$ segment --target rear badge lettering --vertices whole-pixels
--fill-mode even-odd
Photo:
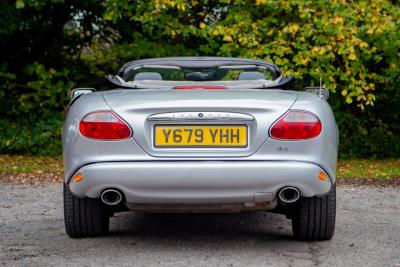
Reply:
[[[279,147],[276,149],[280,152],[287,152],[288,150],[288,148],[286,147]]]

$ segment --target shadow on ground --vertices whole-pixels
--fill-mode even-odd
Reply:
[[[222,213],[224,214],[211,213],[207,214],[150,214],[129,212],[120,213],[115,217],[111,218],[110,236],[127,236],[132,235],[140,237],[168,239],[188,241],[188,239],[204,239],[208,241],[212,238],[216,239],[220,238],[224,240],[228,238],[251,238],[263,236],[263,239],[270,240],[274,240],[278,239],[285,240],[292,240],[290,224],[290,220],[287,220],[284,215],[275,214],[264,212]]]

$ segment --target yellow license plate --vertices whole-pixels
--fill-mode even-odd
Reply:
[[[156,125],[155,130],[154,143],[155,147],[247,147],[247,125],[167,125]]]

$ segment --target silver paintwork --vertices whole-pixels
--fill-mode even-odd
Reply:
[[[277,192],[284,186],[296,186],[304,196],[311,196],[325,193],[329,191],[331,183],[335,183],[338,146],[338,129],[331,109],[326,101],[311,93],[273,89],[180,90],[166,89],[121,89],[81,95],[71,106],[65,121],[63,133],[63,151],[66,183],[70,183],[72,192],[78,196],[100,197],[99,192],[109,187],[118,188],[124,193],[128,204],[133,205],[139,200],[141,204],[158,202],[175,203],[201,203],[206,202],[210,204],[246,203],[255,198],[254,194],[261,192],[270,193],[276,199]],[[153,143],[153,129],[155,124],[244,124],[248,126],[248,146],[244,148],[154,148]],[[291,141],[277,140],[269,137],[269,130],[272,124],[290,109],[304,110],[314,113],[320,118],[323,128],[320,136],[309,140]],[[133,133],[132,137],[126,140],[112,141],[104,141],[85,138],[79,133],[79,122],[86,114],[96,110],[112,110],[131,126]],[[252,116],[252,121],[246,116],[241,120],[221,119],[168,119],[169,114],[192,114],[241,114]],[[85,172],[88,176],[79,186],[70,179],[77,172]],[[329,182],[322,182],[315,177],[317,171],[325,171],[329,177]],[[154,120],[153,116],[160,116],[161,120]]]
[[[250,115],[241,113],[221,112],[174,112],[170,113],[164,113],[156,114],[152,115],[147,118],[150,121],[180,121],[185,120],[183,121],[198,120],[216,120],[239,121],[250,121],[254,120],[254,117]]]
[[[266,69],[266,68],[262,66],[252,65],[223,65],[218,67],[220,69],[230,70],[243,69],[255,69],[259,68],[262,69]]]
[[[229,157],[248,156],[254,154],[268,138],[268,128],[260,127],[260,125],[269,126],[293,105],[297,96],[293,93],[277,90],[236,90],[232,91],[226,90],[207,91],[199,90],[165,90],[161,91],[156,90],[127,90],[104,93],[104,99],[110,107],[133,127],[135,141],[146,153],[154,157],[172,157],[176,158],[199,157]],[[154,121],[149,121],[148,117],[156,113],[177,112],[227,112],[251,114],[255,119],[251,121],[243,121],[204,120],[196,122],[190,121],[191,124],[202,124],[206,123],[215,124],[247,124],[249,131],[248,147],[244,148],[196,148],[192,149],[182,148],[154,148],[153,143],[153,130],[155,125],[161,123]],[[188,124],[184,121],[174,121],[174,124]]]
[[[136,70],[142,68],[149,68],[162,69],[179,70],[182,68],[177,66],[163,65],[154,65],[156,64],[152,65],[148,64],[146,65],[138,66],[133,68],[133,70]]]
[[[175,204],[179,203],[186,204],[245,203],[255,203],[256,194],[263,193],[268,193],[269,198],[263,199],[263,201],[270,201],[276,199],[276,194],[282,187],[291,186],[298,188],[302,196],[322,195],[330,191],[331,185],[331,180],[324,181],[318,180],[318,172],[323,170],[318,166],[312,163],[280,161],[217,161],[187,161],[173,162],[169,161],[125,162],[105,162],[89,164],[81,168],[77,171],[85,177],[84,181],[77,183],[73,179],[70,183],[71,191],[78,197],[88,196],[94,198],[100,197],[102,191],[110,187],[123,191],[127,203],[154,203]]]

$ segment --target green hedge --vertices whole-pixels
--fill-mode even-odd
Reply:
[[[32,118],[30,119],[20,118],[16,120],[0,119],[0,128],[2,132],[0,136],[0,153],[11,154],[20,154],[49,155],[57,155],[61,154],[61,136],[63,121],[63,115],[55,113],[54,116],[46,118]]]
[[[378,90],[376,96],[375,106],[362,110],[353,109],[348,105],[337,100],[337,96],[331,97],[330,102],[335,114],[335,117],[339,127],[340,138],[339,155],[342,158],[387,158],[400,156],[400,123],[396,123],[400,120],[400,111],[399,106],[400,92],[396,87],[389,87],[382,91]]]

